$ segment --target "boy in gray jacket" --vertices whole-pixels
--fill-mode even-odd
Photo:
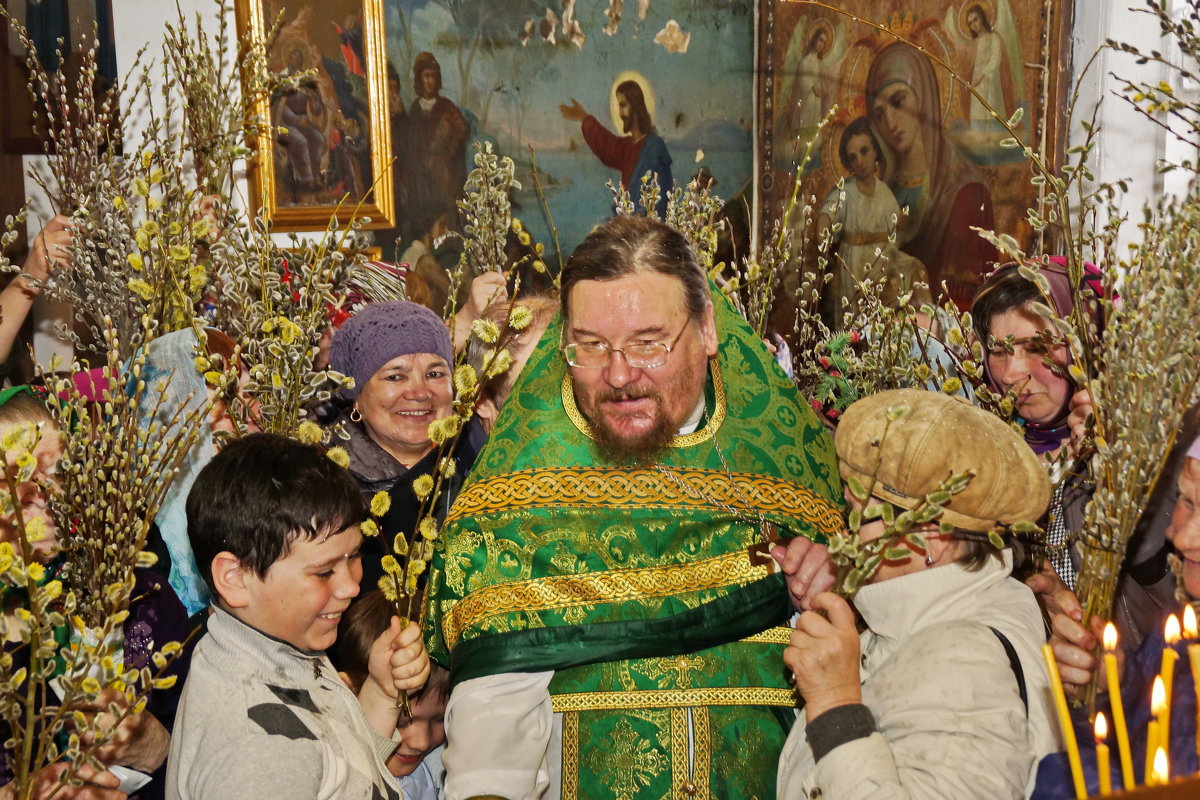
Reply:
[[[188,532],[199,566],[215,597],[206,635],[197,646],[180,705],[168,763],[167,798],[229,800],[243,797],[400,798],[386,777],[385,761],[396,747],[397,693],[422,687],[430,670],[417,625],[402,630],[396,617],[371,648],[368,675],[356,697],[342,682],[323,652],[335,641],[339,619],[359,590],[360,523],[366,515],[363,500],[350,474],[329,460],[321,447],[270,434],[254,434],[231,442],[202,470],[187,500]]]

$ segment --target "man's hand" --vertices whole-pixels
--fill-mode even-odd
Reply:
[[[800,535],[789,540],[787,544],[777,544],[771,548],[771,555],[779,565],[786,578],[789,593],[795,608],[799,611],[810,610],[812,598],[832,588],[835,578],[835,572],[825,545],[815,543]]]
[[[126,715],[118,722],[118,717],[113,715],[110,707],[114,704],[124,713],[129,704],[123,692],[111,688],[102,690],[93,703],[79,706],[78,710],[95,723],[91,730],[81,731],[81,743],[86,749],[96,740],[95,731],[105,732],[112,731],[106,742],[94,750],[94,757],[103,764],[128,766],[145,773],[152,773],[165,761],[170,745],[170,735],[163,725],[148,711]]]
[[[1080,687],[1089,683],[1097,669],[1101,670],[1100,692],[1107,690],[1102,661],[1095,656],[1096,649],[1102,638],[1106,620],[1097,616],[1089,620],[1090,630],[1083,625],[1083,610],[1075,595],[1052,570],[1029,576],[1026,583],[1040,599],[1050,619],[1051,633],[1050,641],[1066,693],[1074,696]],[[1123,667],[1123,651],[1118,647],[1117,654],[1118,671]]]
[[[823,592],[812,599],[812,610],[801,615],[784,655],[785,662],[795,675],[796,684],[805,701],[805,710],[809,724],[824,712],[839,706],[862,702],[859,666],[860,647],[854,611],[843,598],[830,592]]]
[[[570,105],[564,104],[559,105],[560,112],[563,118],[572,121],[580,122],[588,116],[587,112],[575,98],[572,98]]]
[[[22,270],[22,274],[39,281],[44,281],[56,270],[71,263],[70,247],[72,239],[72,223],[69,217],[58,215],[51,219],[34,238],[33,243]]]

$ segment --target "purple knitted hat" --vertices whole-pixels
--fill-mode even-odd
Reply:
[[[368,304],[335,333],[330,350],[330,368],[354,378],[355,388],[342,390],[345,397],[354,400],[369,379],[389,361],[403,355],[429,353],[442,357],[448,365],[453,365],[454,357],[449,332],[437,314],[422,305],[407,301],[387,301]]]

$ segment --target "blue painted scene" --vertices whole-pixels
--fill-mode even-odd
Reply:
[[[400,225],[394,234],[398,254],[412,242],[458,225],[451,201],[472,163],[472,142],[491,141],[498,152],[514,159],[522,188],[513,199],[516,214],[547,251],[549,265],[556,264],[550,229],[532,178],[531,147],[562,250],[568,254],[593,226],[612,214],[612,196],[605,184],[648,168],[682,183],[704,170],[715,179],[714,193],[726,199],[751,195],[752,165],[754,15],[753,0],[621,0],[533,2],[479,2],[471,0],[386,0],[387,57],[390,65]]]

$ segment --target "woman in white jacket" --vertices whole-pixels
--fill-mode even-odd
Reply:
[[[1046,636],[1033,592],[1010,576],[1013,551],[992,547],[987,535],[1020,520],[1037,519],[1050,499],[1047,475],[1020,437],[999,419],[948,395],[918,390],[897,390],[868,397],[848,409],[835,437],[842,478],[860,480],[874,498],[911,509],[951,474],[974,472],[966,489],[952,497],[939,518],[922,531],[923,541],[891,545],[909,550],[907,557],[886,560],[850,604],[832,592],[819,595],[799,619],[784,658],[806,703],[781,756],[778,795],[786,800],[869,798],[1021,798],[1027,795],[1034,767],[1044,754],[1057,750],[1057,730],[1039,649]],[[878,519],[859,529],[864,542],[880,537],[884,526]],[[908,408],[908,412],[888,424],[889,409]],[[854,610],[860,614],[868,629],[859,635]]]

